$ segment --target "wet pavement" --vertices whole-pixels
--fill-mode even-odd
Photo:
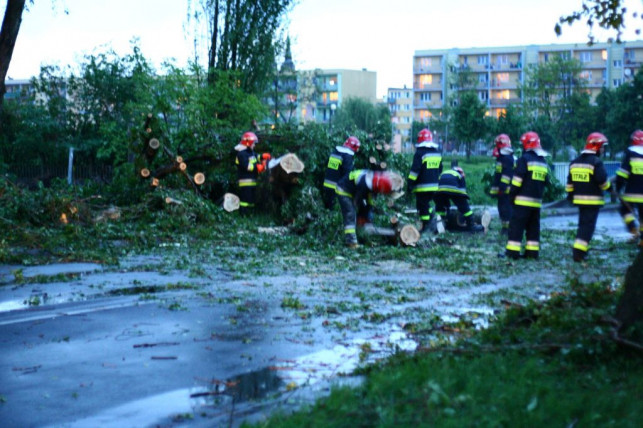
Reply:
[[[409,326],[437,319],[447,322],[464,318],[483,328],[496,310],[486,297],[505,292],[529,294],[532,298],[544,298],[562,284],[565,273],[545,272],[516,276],[437,273],[403,262],[383,262],[366,271],[315,274],[292,272],[286,275],[266,275],[259,279],[241,278],[219,266],[204,266],[199,274],[179,269],[167,270],[162,256],[136,256],[123,260],[117,268],[94,263],[76,263],[29,267],[0,265],[0,425],[4,427],[54,427],[237,426],[243,421],[258,421],[276,409],[291,410],[328,392],[331,385],[359,383],[360,379],[346,376],[361,364],[402,351],[412,351],[419,345],[407,333]],[[604,236],[628,239],[620,218],[614,210],[605,210],[599,217],[596,240]],[[542,229],[575,230],[576,215],[571,211],[543,217]]]

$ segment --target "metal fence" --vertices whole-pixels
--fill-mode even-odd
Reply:
[[[564,185],[567,180],[567,176],[569,172],[569,163],[563,162],[553,162],[554,175],[558,181]],[[620,166],[621,163],[617,161],[605,161],[604,164],[609,178],[613,177]]]

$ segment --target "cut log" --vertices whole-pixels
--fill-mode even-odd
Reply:
[[[151,138],[147,143],[144,150],[145,154],[145,156],[148,160],[152,160],[156,155],[158,152],[159,147],[160,149],[160,142],[159,140],[155,138]]]
[[[269,167],[272,173],[273,168],[279,167],[288,175],[295,173],[296,175],[304,171],[305,165],[294,153],[289,153],[271,161]]]
[[[195,174],[193,178],[194,183],[198,185],[202,185],[205,181],[205,175],[201,172],[199,172]]]
[[[488,210],[484,210],[481,216],[480,223],[483,227],[484,228],[484,232],[487,233],[489,229],[489,225],[491,221],[491,216]]]
[[[159,183],[159,179],[155,177],[151,179],[150,186],[153,187],[158,187]]]
[[[227,212],[231,212],[239,209],[240,204],[240,200],[239,197],[231,193],[226,193],[224,196],[223,203],[223,207]]]
[[[401,244],[405,246],[415,246],[420,239],[421,235],[415,226],[407,224],[402,226],[397,229],[398,238]]]
[[[181,201],[168,196],[164,199],[166,204],[171,205],[169,204],[180,205],[184,203]]]
[[[295,187],[299,182],[299,177],[305,167],[304,163],[293,153],[289,153],[278,158],[273,159],[267,164],[270,172],[270,181],[272,185],[272,193],[275,200],[284,203],[289,197]]]
[[[382,144],[378,144],[380,143],[376,144],[375,148],[377,149],[375,150],[381,151],[383,148]]]
[[[142,168],[139,173],[140,177],[144,179],[146,179],[150,177],[151,173],[149,169],[147,168]]]

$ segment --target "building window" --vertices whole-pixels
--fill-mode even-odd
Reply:
[[[479,83],[486,83],[488,80],[488,75],[486,74],[480,74],[479,73],[478,78]]]
[[[482,101],[486,101],[488,98],[488,92],[486,91],[482,91],[478,92],[478,98]]]
[[[430,74],[425,74],[420,76],[420,88],[423,88],[432,84],[433,82],[433,76]]]
[[[592,60],[592,52],[584,51],[586,52],[580,52],[580,61],[584,63],[591,62]]]
[[[590,81],[592,80],[592,71],[590,70],[583,70],[585,71],[581,71],[579,75],[580,78],[585,80],[589,82]]]
[[[331,78],[329,82],[329,84],[330,86],[334,86],[336,84],[336,80]]]
[[[613,66],[616,68],[621,68],[623,64],[622,61],[623,60],[614,60],[613,62]]]
[[[338,92],[330,92],[330,101],[338,101]]]
[[[420,101],[429,101],[430,99],[430,93],[421,93],[420,96]]]
[[[560,54],[559,52],[559,57],[564,60],[569,60],[571,59],[571,55],[570,52],[561,52]],[[591,57],[591,52],[590,55]]]
[[[509,73],[499,73],[498,72],[497,77],[498,82],[505,83],[509,81]]]
[[[500,65],[505,65],[509,63],[509,60],[508,55],[498,55],[497,59],[497,63]]]
[[[620,79],[613,79],[613,87],[618,87],[622,84],[622,80]]]
[[[543,56],[543,60],[544,62],[548,62],[549,58],[549,54],[548,53],[544,53]]]
[[[602,50],[601,53],[601,57],[603,61],[607,61],[607,52],[606,50]]]
[[[481,55],[477,57],[477,61],[478,65],[486,65],[487,63],[488,57],[485,55]]]

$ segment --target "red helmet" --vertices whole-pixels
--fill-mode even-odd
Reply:
[[[508,135],[506,134],[499,134],[495,139],[495,144],[497,149],[506,148],[511,148],[511,141]]]
[[[374,193],[388,194],[392,192],[392,182],[390,178],[387,174],[380,172],[374,172],[373,174],[372,189]]]
[[[258,143],[258,139],[256,135],[252,132],[247,132],[245,133],[244,133],[240,142],[240,144],[248,147],[252,147],[252,145]]]
[[[637,130],[632,133],[631,137],[631,144],[634,146],[643,146],[643,131],[641,130]]]
[[[425,128],[418,132],[417,143],[428,142],[433,142],[433,136],[431,132],[428,128]]]
[[[532,131],[530,131],[523,134],[520,139],[524,149],[525,150],[541,149],[540,139],[537,133]]]
[[[352,150],[353,152],[357,152],[359,149],[361,145],[359,139],[353,136],[351,136],[344,142],[343,146],[348,148]]]
[[[586,144],[584,149],[598,153],[603,145],[606,145],[608,141],[606,137],[601,133],[597,132],[593,132],[588,136],[586,140]]]

